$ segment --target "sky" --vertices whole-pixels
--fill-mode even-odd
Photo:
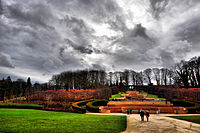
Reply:
[[[138,71],[151,67],[170,67],[181,60],[187,60],[195,56],[200,56],[200,0],[0,0],[0,79],[9,75],[15,79],[20,78],[25,79],[30,76],[33,81],[43,82],[47,82],[53,75],[64,71],[82,69],[102,69],[108,71],[118,71],[126,69],[132,69]]]

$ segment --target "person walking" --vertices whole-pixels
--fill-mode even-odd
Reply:
[[[144,121],[144,111],[142,109],[140,112],[141,121]]]
[[[146,111],[146,115],[147,123],[149,120],[149,115],[150,117],[149,111]]]
[[[129,116],[129,109],[127,109],[127,113]]]

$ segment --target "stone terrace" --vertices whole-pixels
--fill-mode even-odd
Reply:
[[[167,102],[163,101],[160,101],[156,99],[150,101],[149,102],[148,97],[138,93],[139,92],[128,92],[128,93],[121,96],[129,97],[127,98],[129,99],[134,99],[135,101],[113,101],[108,102],[107,106],[104,106],[100,107],[100,112],[105,113],[126,113],[128,109],[133,111],[130,113],[137,113],[140,111],[138,110],[143,110],[147,111],[148,110],[151,114],[154,113],[158,112],[159,113],[176,113],[183,114],[187,113],[187,112],[186,108],[182,107],[173,107],[173,103],[172,105],[168,100]],[[138,100],[143,100],[141,101],[136,101],[138,97]]]

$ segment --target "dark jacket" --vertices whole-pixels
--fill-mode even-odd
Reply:
[[[144,111],[140,111],[140,116],[143,117],[144,117]]]
[[[147,113],[146,111],[146,116],[150,117],[148,116],[150,116],[148,111]]]

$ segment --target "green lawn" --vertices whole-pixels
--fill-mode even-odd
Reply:
[[[124,93],[125,92],[120,92],[117,94],[112,95],[112,97],[108,99],[111,100],[115,98],[120,98],[122,96],[120,95]]]
[[[122,116],[100,115],[79,114],[75,113],[60,112],[46,111],[41,110],[25,109],[11,109],[1,108],[0,111],[0,132],[21,132],[28,133],[26,132],[33,133],[47,133],[52,132],[61,133],[68,132],[72,133],[91,132],[91,133],[100,132],[115,133],[120,132],[126,129],[126,116]]]
[[[192,116],[169,116],[173,118],[174,118],[188,121],[200,124],[200,115],[194,115]]]
[[[0,103],[0,107],[3,106],[25,106],[38,107],[42,107],[42,105],[35,104],[25,103]]]
[[[158,98],[158,96],[156,95],[146,93],[148,92],[143,92],[142,90],[141,94],[147,94],[148,96],[148,97],[152,98],[156,98],[161,100],[165,100],[165,98]]]
[[[27,109],[42,109],[43,106],[41,105],[35,104],[21,103],[0,103],[0,108],[12,108]]]

